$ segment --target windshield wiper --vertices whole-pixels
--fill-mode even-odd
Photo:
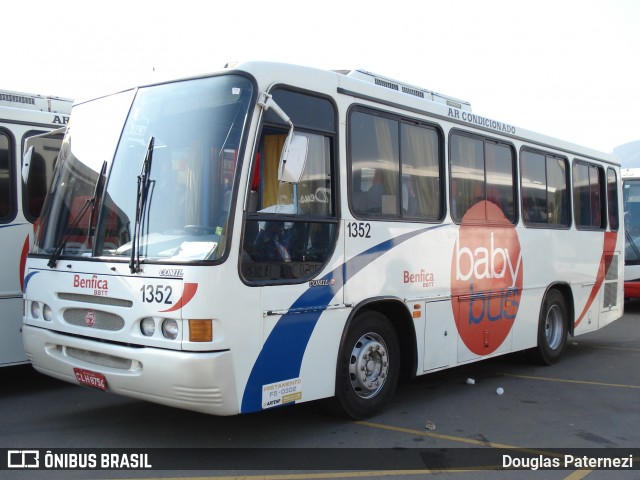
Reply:
[[[107,162],[104,160],[93,192],[92,197],[86,199],[85,202],[73,220],[65,229],[62,236],[50,258],[47,264],[50,268],[54,268],[60,255],[61,255],[71,234],[77,226],[91,205],[91,214],[87,232],[87,239],[91,239],[91,229],[94,216],[94,212],[98,197],[103,188],[104,182],[106,175]]]
[[[149,141],[144,160],[142,166],[140,175],[138,177],[136,201],[136,209],[134,226],[134,230],[132,234],[131,244],[131,254],[129,266],[131,273],[138,273],[141,271],[140,266],[139,242],[138,237],[140,233],[140,227],[144,215],[150,183],[150,175],[155,138],[152,136]]]

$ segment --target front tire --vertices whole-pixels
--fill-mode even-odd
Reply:
[[[350,418],[359,419],[369,417],[382,410],[393,397],[398,381],[400,366],[400,350],[395,329],[386,317],[378,312],[366,311],[356,317],[341,343],[337,365],[336,380],[336,396],[334,401],[339,413]]]
[[[557,290],[551,290],[546,296],[543,303],[540,314],[538,330],[538,346],[528,352],[531,359],[537,363],[544,365],[550,365],[556,363],[559,359],[563,351],[566,344],[568,333],[568,310],[564,296]]]

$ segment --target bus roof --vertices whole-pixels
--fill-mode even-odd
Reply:
[[[347,76],[358,79],[400,92],[405,94],[412,95],[416,97],[440,103],[459,109],[471,112],[471,103],[457,98],[431,91],[421,87],[408,84],[367,71],[358,69],[358,70],[335,71]]]
[[[251,74],[262,83],[261,88],[268,88],[274,85],[284,84],[283,79],[290,78],[302,81],[322,91],[333,94],[337,91],[363,100],[376,102],[478,130],[480,130],[537,146],[551,149],[580,157],[600,160],[613,165],[620,166],[620,160],[611,153],[606,153],[543,134],[538,133],[510,124],[472,113],[470,102],[402,82],[361,69],[345,70],[327,70],[304,66],[283,63],[262,61],[249,61],[237,63],[229,63],[221,70],[186,77],[167,79],[138,86],[146,86],[165,83],[175,80],[184,80],[200,78],[230,70],[242,71]]]
[[[621,176],[623,179],[626,178],[640,178],[640,168],[624,168],[622,169],[621,170]]]
[[[0,106],[48,112],[69,114],[73,103],[72,99],[54,96],[46,96],[35,94],[5,90],[0,90]]]

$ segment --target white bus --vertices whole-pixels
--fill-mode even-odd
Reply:
[[[640,168],[627,168],[622,170],[624,215],[625,249],[624,288],[624,294],[625,298],[630,299],[640,298]]]
[[[39,216],[62,137],[48,139],[39,145],[43,147],[34,158],[33,174],[25,189],[21,179],[22,151],[27,139],[66,125],[68,121],[72,103],[69,99],[4,90],[0,90],[0,248],[3,252],[0,256],[0,361],[0,367],[28,362],[21,337],[23,311],[22,290],[25,263],[34,221]]]
[[[471,113],[469,103],[362,71],[322,71],[296,66],[259,62],[241,64],[210,75],[145,86],[75,105],[47,202],[27,263],[23,343],[36,370],[67,381],[157,403],[219,415],[232,415],[329,397],[344,414],[358,419],[376,413],[390,401],[399,380],[515,351],[528,350],[535,359],[550,365],[560,357],[568,337],[601,328],[623,315],[623,239],[618,234],[620,171],[616,158]]]

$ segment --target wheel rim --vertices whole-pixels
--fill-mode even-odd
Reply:
[[[379,393],[383,387],[388,375],[389,367],[388,351],[385,342],[378,334],[372,333],[367,333],[361,337],[355,344],[351,354],[349,366],[349,374],[352,387],[356,394],[362,398],[369,398],[373,397]]]
[[[545,323],[545,334],[548,346],[552,349],[557,349],[560,345],[562,340],[563,324],[564,320],[561,309],[558,305],[554,305],[548,310]]]

